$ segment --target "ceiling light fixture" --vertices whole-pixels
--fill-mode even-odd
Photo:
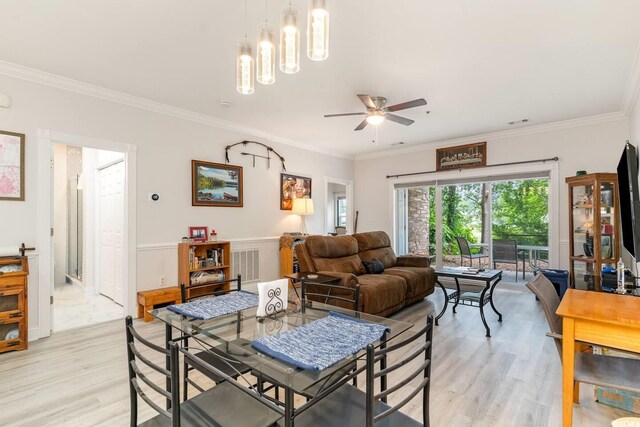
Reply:
[[[307,55],[309,59],[316,61],[322,61],[328,58],[329,50],[329,14],[327,9],[325,0],[309,0],[308,13],[307,42]]]
[[[245,0],[244,10],[245,16],[245,36],[238,41],[238,51],[236,72],[237,82],[237,91],[242,94],[248,95],[254,93],[254,86],[255,74],[254,61],[252,53],[252,47],[246,33],[247,23],[247,1]]]
[[[300,33],[297,25],[298,11],[292,8],[289,2],[289,7],[283,10],[281,16],[280,47],[279,51],[280,59],[280,70],[285,73],[289,74],[293,74],[298,72],[300,68]]]
[[[368,124],[374,125],[378,125],[382,123],[385,119],[384,113],[383,113],[379,111],[374,111],[367,115],[366,120]]]
[[[265,0],[265,9],[266,7],[265,22],[262,24],[258,25],[257,58],[256,62],[257,74],[256,78],[259,83],[266,85],[273,84],[275,81],[275,57],[274,32],[272,28],[268,23],[267,17],[268,13],[267,1]]]

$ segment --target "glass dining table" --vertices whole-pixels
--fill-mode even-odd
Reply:
[[[365,363],[365,349],[320,371],[299,368],[276,358],[257,351],[250,343],[255,339],[275,335],[328,316],[331,311],[344,314],[361,320],[386,326],[388,330],[374,346],[384,347],[390,340],[411,328],[413,324],[397,320],[375,316],[313,301],[305,304],[290,302],[287,310],[275,316],[260,319],[256,317],[256,307],[207,320],[198,320],[181,315],[164,308],[149,310],[150,314],[165,323],[166,338],[167,343],[174,338],[174,330],[190,337],[190,348],[199,347],[203,350],[213,347],[223,352],[232,363],[241,363],[249,366],[253,374],[266,379],[270,383],[284,389],[284,426],[293,426],[294,416],[326,396],[332,387],[320,387],[320,391],[299,408],[294,408],[294,394],[310,396],[310,390],[318,390],[318,384],[333,382],[333,378],[339,378],[354,361]],[[382,377],[381,390],[386,389],[386,378]],[[381,370],[386,366],[386,360],[381,360]]]

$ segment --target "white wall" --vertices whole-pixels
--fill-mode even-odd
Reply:
[[[640,145],[640,103],[637,98],[635,104],[635,105],[631,112],[630,117],[630,142],[636,146]]]
[[[177,283],[177,250],[170,247],[187,233],[189,225],[205,225],[217,228],[220,239],[232,239],[235,245],[253,245],[261,247],[264,280],[277,278],[278,246],[275,239],[259,240],[299,228],[299,218],[279,209],[279,192],[280,168],[279,161],[273,159],[269,171],[264,161],[258,158],[254,169],[251,159],[234,152],[230,154],[230,164],[244,166],[244,208],[191,207],[191,159],[224,163],[224,146],[244,140],[255,140],[268,144],[285,157],[288,172],[313,178],[313,196],[318,212],[323,212],[324,197],[323,176],[332,176],[353,180],[353,161],[301,149],[238,133],[122,105],[10,77],[0,76],[0,87],[13,98],[13,103],[10,109],[0,109],[0,129],[26,133],[25,202],[0,202],[0,248],[17,248],[21,242],[34,246],[37,236],[37,212],[49,208],[37,205],[37,191],[38,173],[50,174],[46,165],[38,165],[36,129],[44,129],[137,145],[137,231],[138,253],[137,288],[144,289],[158,287],[158,275],[165,275],[169,285]],[[39,309],[37,277],[32,277],[29,293],[30,326],[37,327]],[[307,218],[307,226],[310,233],[324,233],[324,216],[319,214]],[[147,195],[153,192],[160,194],[159,202],[148,201]],[[245,150],[265,154],[252,146]],[[31,267],[31,276],[38,270]],[[242,238],[251,243],[241,243]]]
[[[494,164],[554,157],[559,157],[558,167],[559,177],[557,202],[559,207],[558,227],[560,248],[559,259],[561,268],[568,268],[568,232],[567,191],[564,181],[565,177],[574,176],[577,170],[585,170],[589,173],[596,172],[614,172],[626,141],[629,137],[629,120],[623,117],[602,123],[535,133],[515,135],[508,133],[496,134],[491,138],[478,137],[478,139],[469,138],[471,142],[487,141],[487,164]],[[360,211],[358,231],[382,230],[392,233],[392,209],[390,185],[395,180],[386,178],[386,175],[435,170],[435,149],[444,146],[457,144],[444,142],[433,144],[431,149],[379,158],[361,158],[356,160],[355,169],[355,209]],[[416,181],[431,179],[430,175],[416,175]],[[453,178],[457,172],[447,172],[447,178]],[[491,170],[484,170],[480,173],[492,173]]]

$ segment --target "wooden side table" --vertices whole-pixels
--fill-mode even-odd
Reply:
[[[138,292],[138,318],[144,317],[144,321],[147,322],[151,321],[154,317],[147,312],[153,309],[155,305],[174,303],[181,303],[180,288],[178,287],[170,287],[168,288],[164,288],[141,291]]]

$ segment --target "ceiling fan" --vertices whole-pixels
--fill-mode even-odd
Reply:
[[[386,119],[406,126],[413,124],[414,120],[408,119],[391,113],[397,111],[418,107],[427,104],[426,100],[422,98],[386,107],[387,100],[385,97],[373,96],[358,93],[358,97],[366,107],[366,112],[332,114],[323,115],[325,117],[336,117],[347,116],[366,115],[365,119],[353,130],[358,131],[364,129],[368,124],[377,125],[381,123]]]

